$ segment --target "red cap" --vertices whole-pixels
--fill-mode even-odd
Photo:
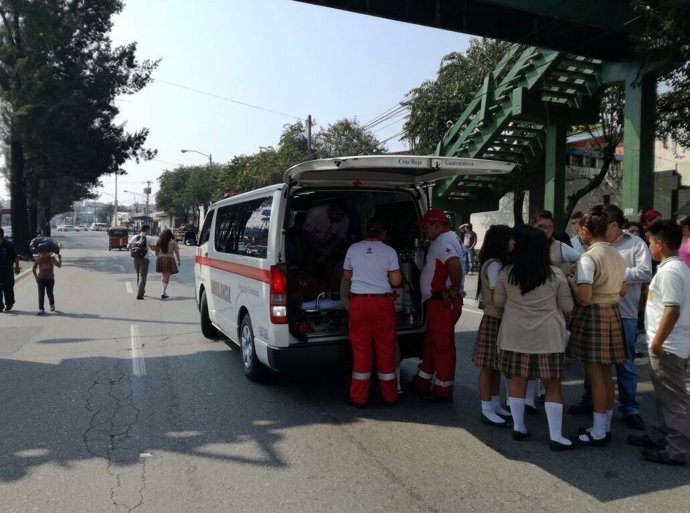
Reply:
[[[645,223],[649,224],[650,223],[654,221],[654,220],[662,217],[661,213],[655,210],[648,210],[643,216]]]
[[[417,221],[417,225],[422,225],[434,222],[449,223],[445,213],[441,209],[430,208],[422,218]]]

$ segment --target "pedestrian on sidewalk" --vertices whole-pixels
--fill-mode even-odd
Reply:
[[[179,272],[178,266],[181,264],[179,247],[173,236],[172,232],[169,228],[165,228],[160,234],[156,245],[157,249],[156,272],[161,273],[161,299],[168,299],[167,290],[169,284],[170,276]]]
[[[656,398],[657,408],[657,420],[644,435],[629,435],[628,443],[643,447],[643,457],[649,461],[671,465],[685,465],[690,454],[690,397],[686,391],[685,376],[690,356],[690,306],[687,301],[690,296],[690,270],[677,255],[682,239],[682,228],[672,220],[657,220],[647,228],[652,257],[659,262],[658,271],[650,283],[645,318],[645,322],[650,361],[650,375]]]
[[[0,311],[10,311],[13,307],[15,300],[13,286],[14,288],[14,275],[19,274],[20,270],[19,259],[15,247],[12,242],[4,238],[4,230],[0,227]]]
[[[127,245],[127,250],[130,251],[137,277],[137,282],[138,286],[136,299],[143,300],[144,298],[150,259],[156,258],[154,251],[156,246],[156,239],[150,235],[151,229],[149,225],[142,225],[140,233],[132,237]]]
[[[50,252],[48,248],[43,245],[39,247],[39,255],[33,265],[32,271],[37,283],[38,289],[38,303],[39,309],[37,315],[45,315],[44,301],[46,293],[49,301],[49,306],[51,313],[56,311],[54,295],[54,267],[62,268],[62,258],[60,254],[55,255]]]

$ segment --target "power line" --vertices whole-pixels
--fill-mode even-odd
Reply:
[[[154,81],[169,85],[204,95],[219,99],[240,105],[274,114],[299,120],[302,120],[303,118],[289,114],[277,111],[248,103],[212,93],[183,85],[161,79],[153,78]]]

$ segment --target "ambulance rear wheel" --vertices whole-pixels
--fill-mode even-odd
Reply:
[[[255,347],[254,335],[250,317],[247,313],[242,319],[240,326],[240,346],[242,353],[243,366],[244,372],[248,379],[255,382],[264,380],[266,373],[266,368],[257,358]]]

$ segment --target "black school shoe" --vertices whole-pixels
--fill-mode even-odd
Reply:
[[[512,428],[513,426],[511,418],[502,417],[504,420],[504,422],[495,422],[490,419],[481,412],[480,418],[480,422],[486,424],[498,427],[505,428]]]
[[[642,418],[639,414],[634,414],[623,417],[624,421],[629,428],[640,431],[645,431],[645,426],[644,422]]]
[[[632,434],[628,436],[627,440],[629,444],[639,447],[658,449],[664,449],[664,447],[656,444],[652,441],[648,434],[638,435],[634,435]]]
[[[571,440],[571,444],[564,444],[556,441],[550,440],[550,450],[555,452],[559,452],[573,450],[577,448],[577,444]]]
[[[648,461],[667,465],[678,466],[684,466],[687,461],[674,459],[670,457],[668,453],[665,449],[661,449],[651,448],[648,447],[643,449],[642,456]]]

